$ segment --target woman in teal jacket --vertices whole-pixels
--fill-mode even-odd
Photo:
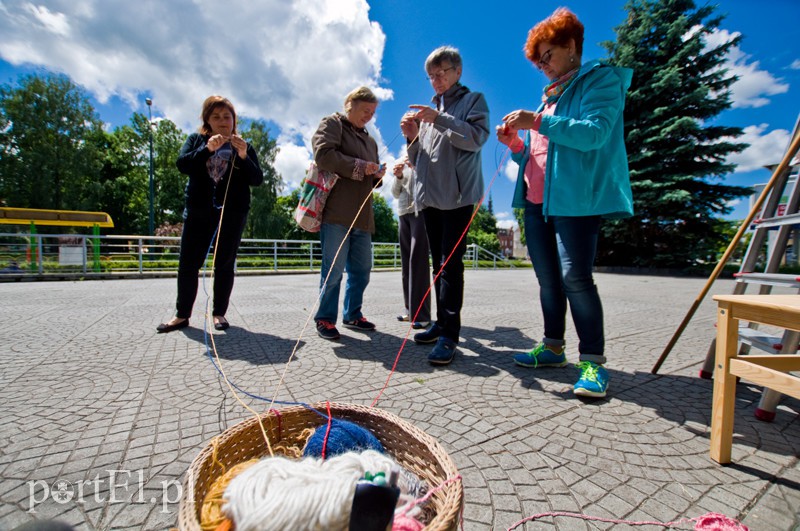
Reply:
[[[602,304],[592,275],[601,219],[629,217],[634,212],[623,132],[623,112],[626,92],[631,83],[632,71],[591,61],[581,65],[584,26],[573,13],[560,7],[551,16],[537,24],[529,33],[525,48],[526,55],[550,80],[537,111],[517,110],[506,115],[497,131],[498,140],[508,146],[519,169],[513,202],[514,208],[524,208],[526,241],[540,287],[540,299],[545,325],[543,341],[529,352],[515,355],[514,362],[525,367],[563,367],[568,363],[564,351],[567,302],[570,308],[578,337],[580,375],[573,391],[579,396],[604,397],[608,386],[604,338]],[[524,130],[524,141],[517,133]]]

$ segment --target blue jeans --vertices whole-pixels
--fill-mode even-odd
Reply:
[[[603,314],[602,305],[593,277],[593,269],[601,220],[599,216],[573,217],[549,216],[546,220],[542,213],[542,205],[528,202],[525,209],[524,223],[527,246],[540,288],[540,301],[545,324],[544,337],[553,340],[563,340],[565,333],[567,302],[568,302],[579,340],[580,361],[592,361],[596,363],[605,363]]]
[[[355,320],[363,317],[361,310],[363,302],[363,294],[369,282],[372,262],[371,232],[353,228],[346,238],[348,227],[342,225],[323,223],[320,230],[320,238],[322,250],[321,279],[320,283],[321,295],[319,306],[314,319],[328,321],[335,324],[337,320],[340,289],[343,273],[346,269],[348,275],[345,292],[343,314],[343,320]],[[334,258],[341,244],[341,249],[334,263]],[[324,283],[327,276],[327,284]]]

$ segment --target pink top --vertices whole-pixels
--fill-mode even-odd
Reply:
[[[546,104],[542,111],[537,117],[534,125],[531,130],[530,153],[524,172],[524,177],[527,188],[526,199],[534,204],[543,204],[544,181],[548,146],[549,141],[546,136],[538,134],[538,130],[541,123],[541,115],[554,115],[555,102],[550,104]],[[519,143],[515,142],[512,149],[515,153],[521,150],[525,146],[520,139]]]

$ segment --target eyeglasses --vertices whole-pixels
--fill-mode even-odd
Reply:
[[[451,67],[446,68],[434,74],[427,76],[428,81],[440,80],[444,79],[445,76],[447,71],[452,70],[456,67],[451,66]]]
[[[545,53],[541,55],[539,59],[536,63],[539,68],[541,68],[546,65],[549,65],[549,63],[552,57],[552,52],[553,48],[549,48]]]

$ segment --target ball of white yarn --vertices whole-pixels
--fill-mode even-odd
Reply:
[[[267,458],[252,466],[231,481],[224,494],[225,504],[222,510],[233,520],[237,531],[301,530],[347,530],[357,481],[367,472],[375,473],[382,472],[388,477],[396,462],[386,455],[369,450],[361,453],[348,452],[326,460],[307,458],[298,461],[279,457]]]

